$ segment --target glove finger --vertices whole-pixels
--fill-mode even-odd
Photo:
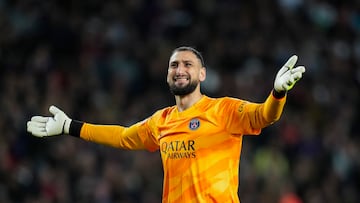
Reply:
[[[47,133],[45,128],[43,127],[39,127],[33,124],[35,123],[30,121],[27,124],[27,131],[33,135],[39,137],[47,136]]]
[[[33,116],[31,119],[31,121],[45,123],[47,122],[49,117],[37,116]]]
[[[46,127],[46,123],[40,122],[29,121],[28,124],[29,125],[41,128],[45,128]]]
[[[33,127],[32,123],[34,122],[28,121],[27,124],[27,131],[31,133],[33,131]]]
[[[294,78],[295,81],[297,81],[302,78],[302,74],[305,72],[305,68],[304,66],[300,66],[298,67],[297,67],[292,70],[291,71],[291,77]]]
[[[304,66],[299,66],[297,67],[292,69],[291,71],[292,75],[294,73],[301,72],[299,73],[304,73],[306,69],[305,68]]]
[[[277,73],[278,77],[279,77],[285,74],[289,69],[288,67],[284,66],[278,71],[278,75]]]
[[[43,137],[48,136],[47,132],[45,131],[35,130],[31,132],[32,135],[38,137]]]
[[[297,81],[302,78],[302,73],[301,72],[297,72],[293,74],[292,73],[292,77],[293,77],[295,81]]]
[[[36,129],[43,129],[44,129],[44,131],[46,126],[41,123],[29,121],[27,123],[27,128],[29,132],[31,132]]]
[[[297,55],[293,55],[293,57],[292,55],[284,65],[286,67],[291,70],[294,66],[296,63],[298,59]]]
[[[58,114],[56,113],[62,112],[60,109],[53,105],[49,107],[49,112],[53,114],[54,115]]]
[[[286,83],[286,84],[290,86],[294,84],[295,80],[293,76],[291,75]]]

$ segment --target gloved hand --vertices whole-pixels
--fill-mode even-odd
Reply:
[[[302,74],[306,71],[304,66],[298,66],[295,68],[293,68],[297,61],[298,57],[294,54],[293,56],[289,58],[287,62],[284,65],[278,72],[275,79],[274,83],[274,87],[275,91],[280,92],[285,92],[293,88],[293,87],[298,80],[302,78]]]
[[[27,122],[27,131],[31,133],[33,135],[39,137],[53,136],[65,134],[69,134],[70,122],[71,124],[72,119],[71,119],[61,110],[54,106],[50,106],[49,111],[51,113],[54,115],[53,117],[35,116],[32,117],[30,121]]]

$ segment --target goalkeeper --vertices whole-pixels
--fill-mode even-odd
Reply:
[[[168,66],[167,82],[171,91],[175,98],[176,105],[159,110],[146,119],[128,127],[117,125],[99,125],[71,119],[61,110],[54,106],[50,106],[49,111],[54,116],[34,116],[27,123],[27,129],[33,136],[44,137],[62,135],[71,135],[88,141],[123,149],[138,150],[159,151],[161,155],[164,174],[162,203],[201,202],[205,203],[212,202],[240,202],[238,195],[238,183],[242,140],[244,135],[259,135],[262,129],[270,125],[279,119],[282,113],[288,92],[302,76],[305,71],[305,66],[295,66],[297,59],[296,55],[292,56],[277,73],[274,81],[274,85],[267,98],[262,104],[229,97],[211,98],[203,94],[200,89],[200,85],[206,78],[206,69],[202,54],[192,47],[178,47],[171,53]]]

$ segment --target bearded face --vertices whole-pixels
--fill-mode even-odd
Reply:
[[[183,96],[191,93],[195,91],[200,84],[201,81],[205,80],[205,69],[202,65],[200,61],[195,54],[190,51],[180,51],[174,53],[170,58],[167,78],[167,82],[169,86],[171,93],[178,96]]]

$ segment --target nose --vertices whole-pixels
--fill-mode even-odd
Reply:
[[[185,72],[185,68],[187,68],[183,65],[185,64],[180,63],[177,68],[176,71],[177,74],[183,74]]]

